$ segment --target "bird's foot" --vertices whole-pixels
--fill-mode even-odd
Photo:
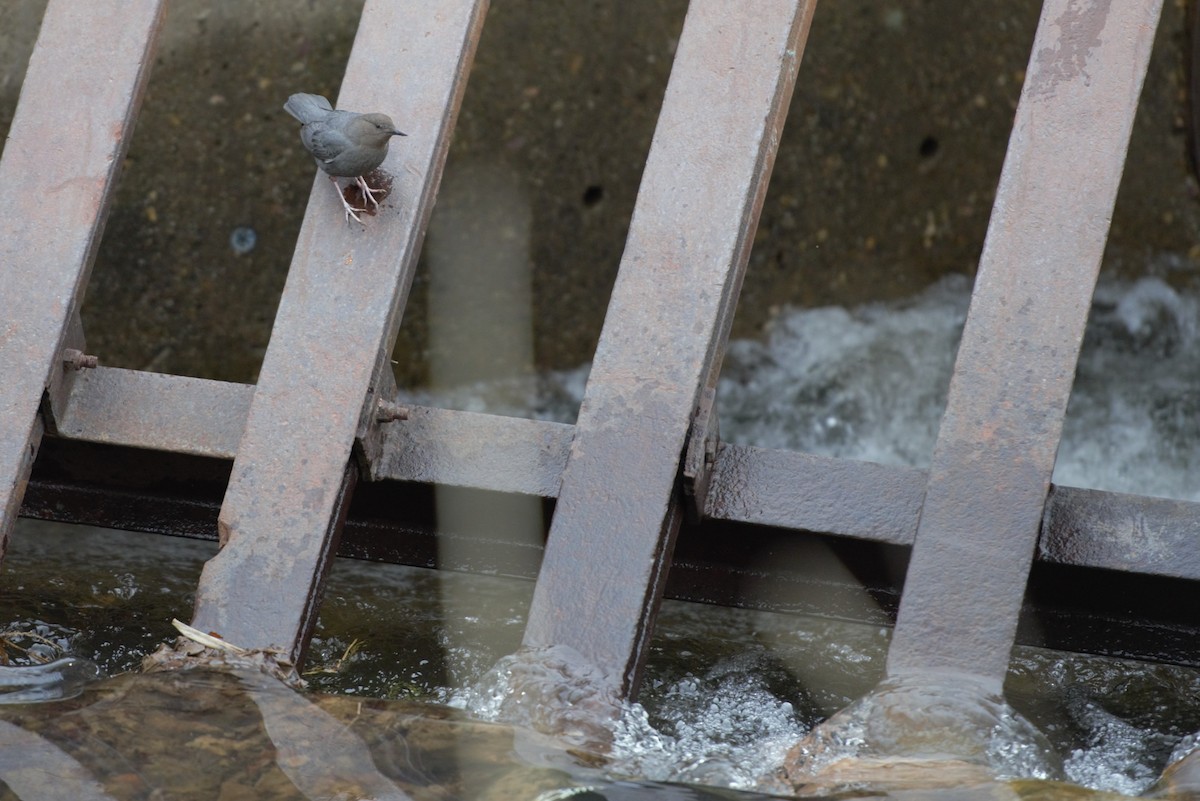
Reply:
[[[363,222],[358,215],[358,213],[366,212],[366,209],[359,209],[352,206],[343,199],[343,204],[345,215],[345,221],[348,223],[352,217],[358,223],[363,224]]]
[[[384,191],[381,189],[372,189],[367,183],[363,176],[358,176],[355,180],[365,199],[371,203],[377,209],[381,206],[374,196],[374,192]]]
[[[368,211],[364,208],[356,208],[347,201],[341,186],[334,176],[329,176],[336,190],[344,209],[347,224],[352,216],[357,223],[363,224],[361,219],[357,214]]]

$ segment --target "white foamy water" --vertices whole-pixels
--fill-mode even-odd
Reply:
[[[963,276],[949,276],[907,302],[856,307],[785,311],[771,324],[766,341],[732,342],[718,392],[722,435],[732,441],[898,465],[926,466],[930,460],[970,294],[970,282]],[[1144,278],[1131,284],[1103,283],[1097,291],[1069,408],[1053,481],[1066,485],[1193,500],[1200,499],[1200,478],[1196,444],[1200,436],[1200,364],[1193,354],[1200,311],[1196,298],[1179,294],[1159,278]]]
[[[613,749],[620,759],[636,767],[639,773],[655,780],[693,782],[753,790],[771,767],[781,764],[788,749],[808,731],[789,702],[778,697],[766,686],[759,653],[752,652],[720,660],[702,675],[687,675],[669,684],[655,708],[661,721],[657,730],[652,727],[645,712],[636,705],[623,717]]]

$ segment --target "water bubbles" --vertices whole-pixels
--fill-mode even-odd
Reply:
[[[1149,277],[1139,280],[1118,295],[1113,314],[1129,338],[1131,347],[1141,352],[1149,351],[1164,356],[1170,355],[1179,348],[1188,346],[1195,339],[1196,303],[1190,299],[1185,299],[1161,279]],[[1101,304],[1113,293],[1106,288],[1104,293],[1098,293]]]
[[[770,323],[766,342],[744,340],[731,343],[722,373],[718,394],[723,436],[740,443],[893,464],[918,465],[928,462],[970,293],[969,282],[962,276],[950,276],[909,301],[897,304],[871,304],[849,309],[838,307],[785,310]]]
[[[798,719],[791,703],[776,696],[767,686],[760,655],[751,654],[721,660],[703,677],[686,677],[665,693],[660,714],[670,714],[670,740],[664,742],[669,769],[664,780],[700,782],[744,789],[755,787],[765,771],[781,763],[786,750],[806,733],[806,728]]]
[[[139,589],[136,578],[133,573],[125,572],[116,576],[117,586],[110,589],[110,593],[120,599],[127,601],[131,599],[138,593]]]
[[[1097,704],[1089,701],[1075,709],[1075,715],[1088,732],[1088,747],[1073,750],[1064,763],[1064,771],[1071,781],[1095,789],[1115,792],[1132,796],[1140,795],[1152,785],[1160,773],[1153,752],[1156,745],[1161,748],[1163,735],[1146,731],[1130,724],[1105,710]]]

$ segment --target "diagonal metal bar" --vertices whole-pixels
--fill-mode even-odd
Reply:
[[[81,4],[72,0],[52,0],[47,8],[0,164],[0,304],[6,318],[0,324],[0,505],[0,558],[17,512],[44,427],[38,412],[44,393],[63,369],[62,353],[85,288],[126,147],[145,84],[163,14],[162,0],[97,0]]]
[[[680,520],[678,477],[689,426],[703,388],[715,379],[814,7],[814,0],[773,0],[757,3],[752,15],[736,5],[712,0],[693,0],[689,8],[641,185],[622,262],[577,423],[524,639],[525,646],[569,645],[601,669],[622,694],[633,694],[661,595],[665,570]]]
[[[320,599],[320,591],[355,469],[350,453],[364,420],[371,416],[407,296],[486,8],[486,0],[448,0],[433,14],[425,2],[372,0],[365,7],[343,85],[339,107],[389,113],[409,135],[394,144],[382,169],[393,177],[392,191],[378,214],[361,225],[347,225],[325,177],[317,176],[218,522],[223,548],[204,568],[197,595],[194,625],[245,647],[274,647],[301,658]]]
[[[1042,12],[1001,178],[933,459],[888,664],[889,676],[953,669],[972,673],[1000,687],[1005,675],[1088,312],[1162,0],[1097,1],[1047,0]]]

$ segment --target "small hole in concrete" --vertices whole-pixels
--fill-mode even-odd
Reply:
[[[588,207],[594,206],[600,202],[603,198],[604,191],[602,186],[598,185],[589,185],[585,190],[582,197],[583,204]]]
[[[931,157],[937,153],[939,148],[939,142],[936,137],[929,135],[922,140],[919,146],[919,153],[923,158],[927,158]]]

